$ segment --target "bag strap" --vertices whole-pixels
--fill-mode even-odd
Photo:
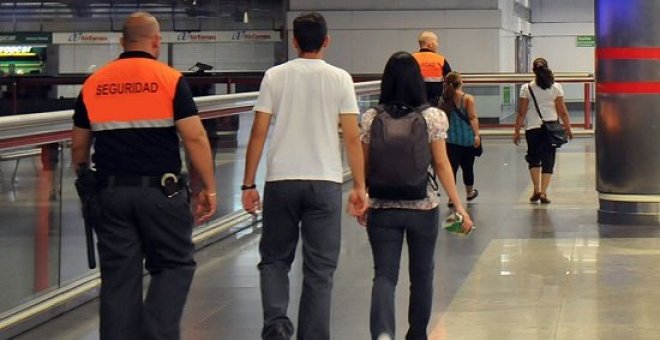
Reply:
[[[463,100],[466,94],[464,93],[463,93],[460,99],[460,107],[456,109],[458,109],[458,114],[461,119],[466,123],[469,125],[470,125],[469,117],[465,114],[464,115],[463,106]]]
[[[380,114],[385,111],[385,106],[383,104],[379,104],[377,105],[372,107],[376,112],[377,115]]]
[[[542,122],[544,121],[539,108],[535,95],[532,89],[532,84],[531,82],[528,84],[528,88],[531,95],[537,112]]]

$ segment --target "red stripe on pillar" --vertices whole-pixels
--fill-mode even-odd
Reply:
[[[660,48],[596,48],[596,55],[597,59],[660,59]]]
[[[656,94],[660,93],[660,82],[617,82],[615,83],[601,83],[597,84],[597,90],[599,93],[622,94]]]

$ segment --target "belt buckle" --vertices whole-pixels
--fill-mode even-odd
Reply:
[[[178,176],[172,173],[166,173],[161,176],[160,183],[162,189],[165,195],[169,198],[176,196],[179,192],[181,188],[178,184],[179,180]]]

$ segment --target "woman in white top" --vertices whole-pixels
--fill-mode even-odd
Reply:
[[[521,89],[518,111],[517,112],[513,141],[517,146],[521,140],[520,129],[525,121],[525,134],[528,150],[525,158],[528,164],[530,176],[534,187],[530,202],[534,203],[539,201],[545,205],[551,202],[547,196],[547,191],[552,175],[555,161],[556,149],[549,142],[544,132],[541,128],[542,122],[541,118],[537,112],[530,90],[533,91],[544,121],[551,121],[561,119],[569,139],[573,138],[567,109],[564,100],[564,93],[560,84],[554,82],[553,72],[548,67],[547,61],[542,58],[536,58],[533,63],[533,71],[535,75],[535,80],[528,84],[524,84]]]

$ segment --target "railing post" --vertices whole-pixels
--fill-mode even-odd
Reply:
[[[584,83],[584,126],[585,130],[589,130],[592,129],[591,114],[591,101],[590,97],[591,93],[591,87],[589,82],[585,82],[587,83]]]
[[[14,79],[11,84],[12,98],[12,105],[13,115],[16,115],[18,112],[18,86],[17,81],[18,80]]]

